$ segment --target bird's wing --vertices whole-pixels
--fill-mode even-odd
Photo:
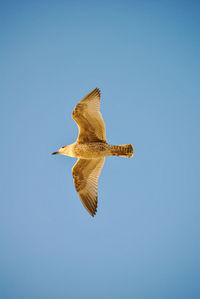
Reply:
[[[85,96],[76,106],[72,114],[72,117],[76,122],[79,128],[79,135],[77,141],[81,143],[88,142],[106,142],[106,134],[105,125],[102,116],[100,112],[100,91],[97,87],[95,89]]]
[[[72,169],[72,173],[75,187],[84,206],[91,215],[93,216],[95,215],[97,210],[98,192],[98,181],[102,168],[103,167],[105,158],[100,158],[96,159],[78,159],[78,160]]]

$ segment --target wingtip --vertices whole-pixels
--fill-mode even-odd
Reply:
[[[92,217],[94,218],[94,216],[96,216],[97,211],[97,207],[94,211],[94,209],[92,210],[87,209],[87,210]]]
[[[96,87],[95,89],[101,96],[101,92],[100,88]]]
[[[95,214],[96,216],[97,210],[94,211],[94,212],[90,210],[91,211],[88,211],[93,218],[94,218]]]

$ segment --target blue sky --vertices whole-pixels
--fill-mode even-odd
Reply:
[[[4,299],[23,298],[115,298],[160,299],[199,298],[200,258],[199,226],[199,154],[200,150],[199,127],[199,56],[200,51],[199,26],[199,1],[39,1],[0,1],[0,34],[1,38],[0,61],[1,76],[0,101],[1,160],[0,195],[0,297]],[[111,157],[106,160],[99,182],[99,203],[97,216],[93,219],[83,207],[74,188],[71,170],[76,160],[71,158],[49,155],[61,146],[74,142],[79,132],[70,114],[80,99],[95,87],[99,87],[102,92],[101,111],[106,125],[108,141],[112,144],[133,143],[136,155],[131,159]]]

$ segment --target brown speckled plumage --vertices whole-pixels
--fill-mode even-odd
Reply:
[[[61,154],[73,157],[77,157],[78,159],[72,170],[72,173],[75,187],[84,206],[91,215],[94,216],[97,210],[98,194],[98,180],[106,157],[111,156],[116,156],[133,157],[133,147],[131,144],[125,145],[110,145],[107,143],[105,125],[100,110],[100,90],[96,87],[78,103],[74,109],[72,117],[76,122],[79,128],[79,134],[76,142],[70,145],[62,147],[61,149],[53,154]]]

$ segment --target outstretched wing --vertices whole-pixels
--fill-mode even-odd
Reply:
[[[97,87],[95,89],[85,96],[76,106],[72,114],[72,118],[74,119],[77,124],[79,128],[79,135],[77,141],[81,143],[88,142],[106,142],[106,134],[105,125],[102,116],[100,112],[100,91]]]
[[[72,173],[75,187],[84,206],[91,215],[93,216],[95,215],[97,210],[98,192],[98,181],[102,168],[103,167],[105,158],[101,158],[97,159],[78,159],[78,160],[72,169]]]

